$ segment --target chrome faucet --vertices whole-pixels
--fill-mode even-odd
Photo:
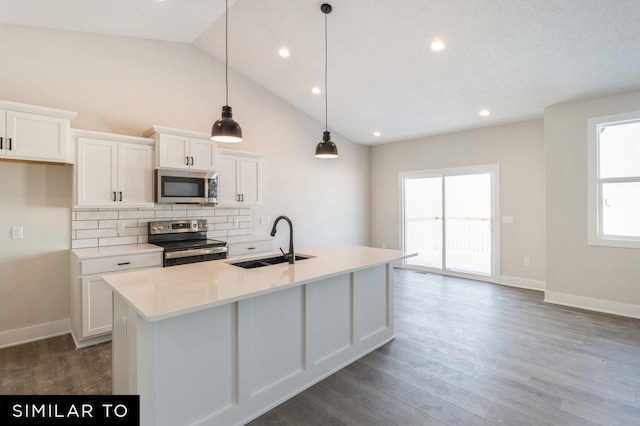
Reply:
[[[279,216],[274,222],[270,235],[275,237],[276,231],[276,227],[279,221],[282,219],[286,220],[288,222],[290,230],[289,253],[285,257],[289,256],[289,264],[295,264],[295,258],[293,242],[293,226],[291,220],[286,216]]]

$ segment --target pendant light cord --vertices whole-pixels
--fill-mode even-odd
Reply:
[[[229,105],[228,96],[228,0],[225,0],[225,74],[226,96],[226,105]]]
[[[328,48],[327,25],[327,15],[325,12],[325,131],[328,131],[328,86],[327,82],[328,66]]]

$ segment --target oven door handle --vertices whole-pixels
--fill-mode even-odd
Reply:
[[[169,252],[165,252],[165,259],[171,259],[189,257],[201,255],[206,255],[220,253],[225,253],[228,251],[226,246],[222,247],[205,248],[197,249],[193,249],[178,251]]]

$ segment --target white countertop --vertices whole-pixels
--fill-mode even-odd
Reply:
[[[105,281],[143,318],[149,323],[229,303],[339,275],[413,256],[401,251],[357,246],[338,245],[302,249],[295,254],[315,257],[298,261],[293,266],[287,263],[252,269],[246,269],[228,264],[228,259],[146,270],[104,276]],[[245,259],[269,257],[269,252],[258,256],[246,256]]]
[[[164,251],[162,247],[156,245],[143,243],[144,244],[117,245],[113,246],[73,249],[72,252],[80,259],[84,259],[100,257],[114,256],[136,254],[140,254],[150,252],[159,252]]]

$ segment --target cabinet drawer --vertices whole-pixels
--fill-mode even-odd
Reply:
[[[115,256],[83,260],[81,263],[81,275],[108,273],[121,271],[125,271],[138,268],[145,268],[157,266],[162,266],[162,252]]]
[[[242,243],[236,243],[228,245],[228,252],[229,256],[243,255],[248,254],[260,252],[271,251],[273,250],[273,245],[271,239],[266,241],[262,241]]]

